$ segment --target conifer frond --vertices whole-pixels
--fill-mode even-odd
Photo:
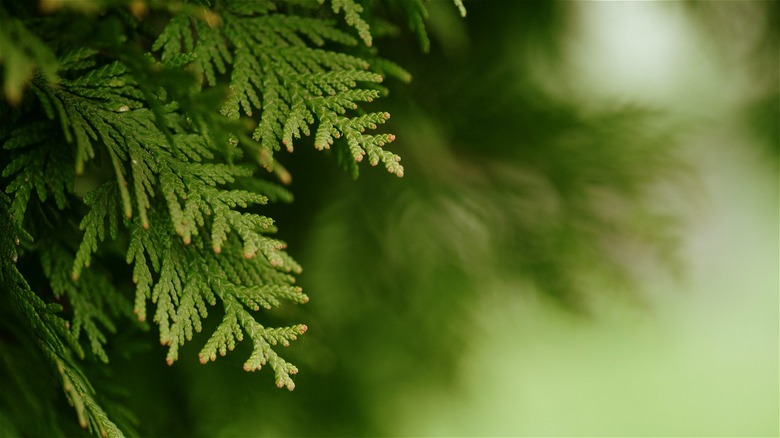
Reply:
[[[411,30],[417,34],[419,44],[422,51],[426,53],[430,51],[430,40],[427,33],[425,22],[428,18],[428,11],[423,1],[424,0],[408,0],[406,1],[399,2],[399,6],[404,10],[408,18],[408,25]]]
[[[208,307],[221,302],[225,312],[223,321],[207,342],[200,354],[201,362],[215,359],[217,353],[224,355],[243,339],[244,332],[251,335],[256,346],[262,353],[255,353],[252,357],[264,357],[270,361],[279,381],[287,385],[292,367],[269,349],[277,343],[287,344],[304,332],[303,326],[270,329],[264,328],[242,307],[242,303],[252,310],[267,309],[281,305],[283,301],[304,303],[309,300],[299,287],[293,286],[294,279],[285,273],[290,270],[300,271],[300,267],[284,253],[279,250],[279,241],[268,239],[269,248],[259,248],[265,256],[247,260],[237,238],[228,239],[222,253],[218,254],[203,247],[201,238],[186,246],[178,239],[170,239],[163,254],[150,255],[154,269],[159,272],[159,278],[149,294],[152,277],[144,253],[155,237],[135,223],[127,260],[135,262],[134,274],[138,281],[135,313],[141,318],[145,318],[145,302],[148,296],[157,306],[154,318],[160,329],[160,343],[169,347],[166,360],[170,365],[177,360],[179,347],[202,330],[202,319],[208,317]],[[260,367],[252,365],[252,371]]]
[[[382,75],[369,71],[370,63],[361,58],[321,48],[325,43],[355,45],[356,39],[336,28],[333,21],[275,13],[272,7],[247,8],[243,2],[229,2],[221,9],[214,9],[220,18],[220,26],[211,26],[201,20],[192,21],[180,14],[173,18],[153,46],[165,61],[187,52],[198,54],[192,64],[204,83],[212,87],[216,81],[215,71],[225,74],[228,63],[232,65],[230,69],[229,94],[221,110],[222,114],[232,119],[239,119],[242,113],[251,117],[259,110],[259,118],[253,137],[269,157],[283,145],[292,152],[294,140],[315,131],[315,146],[319,149],[329,149],[335,139],[345,136],[354,140],[352,146],[339,146],[348,149],[356,146],[363,149],[363,155],[387,142],[375,141],[369,136],[346,131],[344,120],[355,118],[350,113],[359,109],[358,104],[379,98],[379,92],[371,88],[383,80]],[[363,40],[370,46],[371,38],[367,24],[360,16],[363,6],[351,0],[334,0],[331,5],[336,13],[343,12],[349,24],[355,26]],[[370,152],[381,160],[392,173],[403,174],[397,155]],[[385,63],[386,70],[407,79],[400,68],[392,68],[393,63]]]
[[[151,208],[157,179],[167,204],[173,228],[187,245],[207,223],[206,218],[210,216],[212,246],[217,253],[230,230],[235,230],[244,242],[244,257],[251,258],[259,250],[274,263],[281,264],[286,260],[277,254],[280,244],[263,236],[263,232],[272,231],[270,219],[257,215],[237,212],[234,208],[244,208],[251,204],[264,204],[268,199],[259,194],[242,190],[222,190],[218,186],[233,182],[236,177],[249,177],[253,172],[247,168],[200,161],[213,158],[213,154],[201,136],[184,133],[174,135],[172,145],[168,145],[151,112],[144,108],[131,109],[124,105],[118,112],[105,110],[117,106],[117,96],[139,97],[138,90],[130,86],[118,94],[111,90],[85,93],[91,83],[101,90],[99,84],[106,80],[115,85],[124,87],[128,82],[120,78],[127,70],[119,64],[113,63],[86,73],[78,79],[66,82],[64,90],[52,91],[55,100],[69,104],[84,123],[70,124],[78,147],[79,139],[85,139],[87,145],[79,149],[94,151],[91,142],[97,140],[105,147],[115,171],[119,195],[125,216],[129,218],[132,214],[133,198],[143,228],[149,228],[147,212]],[[113,206],[108,204],[118,198],[114,192],[105,191],[99,205],[82,221],[82,227],[86,232],[73,269],[73,275],[76,279],[97,247],[97,238],[103,239],[103,215]],[[151,275],[139,246],[134,243],[128,253],[128,261],[136,260],[134,277],[139,283],[135,309],[141,319],[145,318],[142,297],[150,296]],[[175,304],[177,296],[171,292],[180,288],[162,289],[159,284],[151,300],[163,299],[165,310],[169,302]],[[159,312],[155,319],[161,326],[162,338],[168,340],[166,321]],[[89,204],[98,199],[97,195],[84,200]],[[133,136],[123,136],[124,132],[134,132]],[[130,161],[129,170],[121,163]],[[131,181],[133,189],[132,193],[127,187]],[[134,106],[142,104],[136,100]]]
[[[92,432],[104,438],[112,438],[124,436],[118,428],[108,417],[106,413],[100,405],[95,401],[94,396],[95,391],[89,383],[85,376],[80,371],[63,360],[58,358],[53,358],[56,364],[61,376],[63,384],[63,388],[70,403],[76,411],[79,423],[82,428],[87,428]]]
[[[462,17],[466,17],[467,13],[465,6],[463,3],[463,0],[453,0],[453,1],[455,5],[458,9],[461,16]]]
[[[40,260],[44,274],[48,279],[55,296],[68,302],[72,308],[73,314],[71,328],[74,337],[78,339],[83,330],[89,342],[91,351],[104,362],[108,362],[108,357],[103,347],[107,340],[103,330],[113,333],[117,330],[114,321],[117,316],[129,314],[129,304],[123,294],[119,292],[108,276],[102,270],[91,269],[84,271],[78,280],[73,280],[71,271],[75,263],[75,257],[71,252],[54,242],[45,242],[47,247],[40,250]]]
[[[109,233],[112,240],[117,238],[118,232],[118,220],[117,215],[118,209],[117,198],[114,184],[105,184],[99,188],[85,195],[84,201],[90,208],[89,212],[82,220],[78,228],[85,232],[75,258],[71,274],[72,280],[77,281],[84,267],[89,267],[92,254],[98,250],[98,240],[104,241],[106,236],[106,222],[109,222]]]
[[[154,271],[159,273],[162,254],[160,249],[164,247],[161,239],[157,238],[155,231],[144,228],[138,220],[134,220],[130,227],[130,240],[126,257],[126,262],[134,264],[132,280],[136,285],[136,293],[133,311],[141,322],[146,321],[146,303],[151,297],[151,288],[154,284],[152,273],[147,262],[147,255]]]
[[[103,437],[122,437],[122,433],[106,415],[94,398],[95,391],[72,358],[70,354],[84,355],[74,330],[67,330],[67,322],[57,314],[62,311],[62,306],[55,304],[47,304],[32,290],[23,276],[16,267],[17,250],[22,240],[31,240],[31,236],[26,233],[15,221],[11,220],[10,199],[0,192],[0,284],[4,286],[3,303],[8,303],[24,316],[21,320],[35,341],[43,356],[61,377],[62,387],[71,404],[75,409],[81,426],[87,428]],[[69,280],[66,272],[68,263],[51,259],[45,265],[59,264],[59,282],[65,282]]]
[[[12,151],[10,161],[2,171],[1,177],[14,177],[5,188],[5,192],[14,196],[11,208],[12,216],[17,223],[22,223],[32,191],[36,192],[40,201],[45,202],[50,194],[54,198],[56,206],[61,209],[66,207],[67,195],[72,192],[74,176],[72,167],[61,165],[72,160],[67,148],[63,147],[59,136],[51,136],[52,124],[48,121],[41,121],[23,125],[12,131],[9,138],[3,144],[3,149]]]
[[[405,83],[409,83],[412,81],[412,77],[411,73],[396,63],[390,60],[382,58],[377,58],[371,61],[372,70],[375,71],[384,77],[392,77]]]
[[[295,386],[294,382],[290,376],[298,372],[297,368],[280,357],[272,348],[278,344],[286,346],[307,330],[306,325],[298,325],[282,328],[266,328],[256,321],[244,308],[237,298],[227,294],[223,300],[225,311],[225,315],[221,324],[213,334],[199,354],[202,363],[216,360],[218,352],[222,357],[230,350],[234,349],[237,342],[243,341],[244,332],[250,337],[253,343],[253,352],[243,366],[246,371],[255,371],[260,369],[268,363],[274,371],[276,384],[280,388],[285,387],[289,390],[293,390]]]
[[[125,161],[130,145],[142,141],[155,141],[162,144],[162,135],[156,127],[154,118],[150,110],[142,109],[144,96],[128,73],[127,68],[118,61],[104,66],[88,70],[79,78],[63,82],[62,87],[54,89],[47,86],[44,91],[58,111],[67,141],[75,140],[76,149],[76,174],[83,174],[85,162],[95,157],[94,141],[101,141],[105,146],[116,171],[125,214],[129,217],[132,213],[125,181],[125,171],[121,169],[120,160]],[[125,131],[138,134],[133,136],[124,136]]]
[[[176,312],[183,289],[183,285],[186,281],[187,275],[185,268],[187,264],[186,256],[176,240],[171,240],[168,244],[162,258],[159,279],[152,290],[151,299],[157,306],[154,316],[154,322],[158,325],[160,333],[160,344],[165,345],[172,345],[173,336],[170,328],[171,324],[176,318]]]
[[[235,230],[244,241],[244,256],[251,259],[260,247],[266,246],[266,239],[261,233],[273,231],[271,219],[259,215],[239,212],[235,208],[245,208],[252,204],[266,204],[267,198],[260,194],[244,190],[223,190],[217,186],[234,182],[236,177],[246,177],[252,174],[252,169],[218,164],[183,163],[161,154],[160,179],[161,187],[169,209],[173,227],[185,244],[189,244],[192,240],[206,224],[206,218],[210,216],[211,226],[211,246],[216,253],[221,252],[222,245],[231,230]]]
[[[401,177],[400,157],[383,149],[395,136],[375,131],[390,118],[388,113],[360,108],[384,94],[384,74],[408,81],[408,73],[390,61],[375,59],[373,44],[366,1],[358,0],[303,1],[237,0],[184,2],[46,1],[37,8],[3,2],[0,6],[0,117],[0,160],[0,286],[9,293],[6,298],[30,332],[57,375],[82,427],[104,437],[122,435],[101,406],[78,361],[88,356],[109,361],[109,335],[119,328],[118,319],[134,312],[138,320],[146,321],[148,301],[170,364],[178,359],[179,348],[201,331],[212,306],[225,314],[199,354],[202,362],[224,355],[248,334],[254,349],[243,368],[252,372],[269,363],[278,386],[292,389],[296,368],[277,355],[276,346],[286,346],[306,331],[306,326],[268,327],[255,312],[309,301],[294,279],[302,268],[285,250],[285,243],[273,237],[277,225],[261,210],[268,201],[291,201],[291,193],[276,184],[256,178],[257,163],[289,184],[291,174],[272,157],[283,145],[289,152],[302,136],[312,136],[315,149],[329,149],[354,176],[363,157]],[[131,266],[135,300],[121,294],[126,271],[107,263],[119,255]],[[163,15],[146,20],[153,11]]]
[[[6,281],[15,284],[18,282],[25,284],[21,275],[16,268],[15,265],[18,260],[18,248],[23,240],[32,240],[32,237],[22,228],[20,223],[14,217],[11,199],[4,193],[0,191],[0,268],[0,272]]]
[[[344,17],[347,24],[355,28],[359,35],[366,45],[370,47],[372,44],[372,36],[370,32],[370,27],[367,22],[363,19],[361,15],[364,11],[362,6],[353,0],[331,0],[332,9],[337,14],[343,10]],[[321,4],[325,0],[319,0]]]
[[[79,424],[102,437],[123,437],[122,433],[108,417],[103,409],[95,399],[95,390],[70,356],[70,352],[80,352],[78,344],[66,327],[66,322],[57,315],[62,307],[55,305],[47,305],[24,283],[21,275],[16,270],[17,283],[8,283],[9,270],[3,269],[0,279],[5,285],[16,284],[13,289],[7,290],[13,302],[27,318],[32,332],[43,355],[60,376],[62,387],[71,406],[75,409]]]
[[[222,322],[201,350],[200,359],[202,363],[216,359],[217,354],[224,355],[243,339],[244,332],[253,339],[254,351],[245,365],[246,370],[256,370],[266,363],[270,363],[276,374],[277,386],[293,387],[289,375],[297,371],[294,367],[283,360],[272,350],[272,346],[280,343],[286,346],[307,329],[302,325],[274,329],[262,327],[244,307],[257,312],[261,307],[267,309],[280,305],[284,301],[299,303],[307,302],[308,298],[299,287],[293,285],[294,278],[284,273],[290,268],[291,259],[285,254],[279,255],[286,258],[282,269],[267,258],[256,258],[243,263],[235,263],[236,259],[235,250],[229,253],[210,256],[206,265],[206,276],[214,292],[220,297],[225,313]],[[229,243],[233,246],[238,244],[233,238]],[[300,271],[300,267],[293,265],[294,271]]]
[[[186,341],[191,340],[194,332],[200,332],[202,328],[201,320],[209,315],[205,304],[216,305],[216,298],[208,283],[195,265],[201,261],[189,255],[187,251],[180,243],[173,241],[163,256],[163,261],[159,280],[152,293],[152,300],[157,303],[157,311],[155,315],[155,321],[160,327],[160,343],[169,346],[169,350],[166,360],[169,365],[178,359],[178,348]]]
[[[232,62],[232,55],[227,46],[227,42],[218,30],[209,24],[201,20],[193,21],[189,15],[183,13],[174,16],[152,46],[153,52],[162,49],[161,57],[162,61],[170,65],[175,65],[182,61],[191,61],[201,79],[212,86],[216,85],[216,78],[215,69],[221,74],[225,74],[227,64]],[[194,35],[197,35],[197,45]]]
[[[292,193],[290,191],[279,185],[262,179],[256,178],[237,177],[232,185],[234,187],[256,193],[261,193],[267,198],[269,202],[275,202],[288,203],[292,202],[294,198]]]
[[[89,383],[86,377],[70,356],[69,351],[78,352],[77,344],[70,333],[66,328],[66,323],[55,314],[62,308],[56,305],[47,305],[33,292],[24,284],[18,284],[15,288],[8,291],[15,304],[28,316],[27,320],[32,324],[30,329],[34,334],[43,355],[60,376],[62,387],[71,406],[75,409],[79,424],[102,437],[123,437],[122,433],[113,422],[109,419],[104,410],[95,399],[95,390]]]

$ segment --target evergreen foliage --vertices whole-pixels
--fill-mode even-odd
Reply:
[[[398,0],[0,0],[0,389],[0,436],[243,435],[397,435],[399,418],[428,401],[458,396],[461,372],[488,386],[487,369],[462,370],[471,343],[485,340],[472,318],[493,292],[551,303],[577,315],[595,315],[611,299],[637,298],[634,268],[660,260],[675,268],[676,220],[655,196],[688,175],[674,151],[688,122],[641,102],[602,102],[570,92],[579,72],[568,64],[578,6],[561,2],[473,2],[466,13],[463,1]],[[777,2],[758,6],[685,5],[689,12],[719,17],[699,21],[717,28],[725,49],[744,34],[724,32],[735,10],[766,11],[766,35],[757,35],[756,93],[743,112],[777,158]],[[351,184],[364,160],[404,179],[393,185],[382,171],[363,176],[360,184]],[[316,159],[323,154],[336,163],[334,171]],[[277,388],[297,389],[291,397],[267,382],[271,372]]]
[[[0,2],[0,62],[3,66],[0,131],[2,182],[0,197],[0,273],[3,345],[0,354],[4,395],[0,398],[1,426],[15,434],[67,435],[71,425],[55,415],[58,398],[50,393],[18,401],[16,396],[58,381],[81,426],[100,436],[118,436],[131,428],[126,415],[108,416],[102,396],[90,382],[90,371],[111,359],[106,348],[113,334],[133,320],[142,328],[150,318],[158,328],[160,343],[168,348],[168,365],[178,360],[180,347],[204,329],[204,320],[217,305],[223,318],[204,343],[199,355],[202,364],[225,355],[247,336],[253,349],[243,368],[252,372],[268,365],[274,372],[277,386],[293,390],[296,370],[279,352],[306,331],[306,324],[271,327],[259,311],[308,302],[308,297],[294,281],[301,268],[285,251],[285,243],[272,237],[277,225],[261,211],[269,200],[290,201],[291,193],[261,175],[270,171],[282,185],[292,178],[273,154],[312,134],[315,149],[329,150],[353,177],[365,156],[373,167],[381,163],[391,174],[404,175],[399,156],[384,148],[396,137],[377,129],[389,119],[388,112],[368,110],[368,104],[388,92],[381,84],[387,74],[408,82],[410,76],[400,66],[376,56],[369,3],[352,0],[312,1],[235,0],[178,2],[97,0],[86,2],[48,0],[40,2]],[[423,36],[424,3],[416,1],[408,19]],[[28,424],[14,414],[19,408],[38,413],[44,421]],[[18,363],[46,363],[29,373],[18,372]],[[453,3],[466,15],[461,0]],[[130,268],[116,269],[122,259]]]

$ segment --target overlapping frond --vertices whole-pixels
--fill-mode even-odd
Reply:
[[[352,129],[353,119],[361,117],[359,105],[379,98],[379,92],[373,87],[383,81],[383,76],[369,70],[370,63],[362,58],[322,48],[327,44],[354,46],[357,42],[352,36],[338,29],[334,21],[274,13],[273,4],[251,9],[246,8],[245,2],[226,2],[224,8],[215,10],[219,17],[219,25],[203,20],[192,21],[180,15],[173,18],[152,48],[160,51],[163,63],[190,51],[196,55],[191,63],[206,85],[214,85],[216,73],[225,74],[227,65],[231,64],[228,97],[220,112],[231,119],[259,114],[253,137],[269,156],[284,146],[292,152],[294,140],[315,133],[315,148],[328,150],[337,138],[345,137],[346,141],[337,145],[349,151],[356,161],[365,154],[377,157],[393,173],[401,177],[403,170],[397,155],[377,151],[393,139],[392,135],[370,135],[363,132],[367,129],[374,129],[386,120],[385,113],[374,113],[372,124]],[[372,44],[368,25],[360,16],[363,6],[351,0],[332,1],[333,11],[344,13],[348,23],[354,26],[366,44]],[[192,38],[193,27],[198,39]],[[353,163],[349,168],[357,171]]]
[[[61,165],[73,159],[59,137],[51,135],[53,124],[46,120],[22,125],[11,132],[9,137],[2,145],[3,149],[11,151],[11,158],[0,174],[4,178],[12,178],[5,188],[5,193],[14,195],[11,207],[12,218],[20,225],[23,221],[30,197],[34,190],[41,202],[45,202],[49,196],[53,197],[57,207],[61,209],[67,205],[67,194],[73,191],[74,172],[72,167]]]
[[[266,328],[255,320],[234,295],[227,295],[224,299],[225,315],[222,322],[210,338],[200,353],[200,359],[202,363],[215,360],[218,354],[224,356],[228,350],[232,350],[238,342],[242,341],[245,332],[253,342],[253,352],[244,364],[244,370],[249,371],[260,370],[263,366],[268,365],[274,370],[276,383],[279,388],[285,387],[289,390],[294,390],[295,384],[291,377],[299,371],[296,367],[283,359],[275,352],[274,347],[280,344],[286,347],[308,328],[304,325],[299,325],[281,328]]]
[[[120,429],[109,418],[105,411],[97,402],[94,397],[95,391],[83,373],[68,363],[62,360],[54,359],[62,380],[64,389],[69,402],[73,406],[76,411],[79,423],[83,428],[87,428],[92,432],[104,438],[116,438],[125,436]]]
[[[257,165],[273,171],[284,184],[291,175],[273,159],[273,153],[311,135],[316,149],[329,150],[354,176],[364,158],[401,177],[400,157],[383,148],[396,137],[376,130],[389,119],[389,113],[363,109],[387,91],[381,84],[385,75],[409,81],[410,75],[395,63],[375,57],[369,3],[357,0],[302,1],[291,3],[273,0],[225,0],[217,2],[84,2],[48,1],[36,6],[0,3],[0,117],[4,118],[0,128],[0,285],[10,293],[0,299],[23,318],[58,377],[81,426],[103,436],[122,435],[97,402],[96,392],[77,363],[87,356],[109,361],[109,334],[117,330],[119,318],[135,315],[142,322],[149,316],[157,324],[169,364],[178,359],[179,348],[204,328],[203,320],[216,307],[223,318],[200,352],[201,363],[216,359],[248,335],[254,349],[243,367],[250,372],[269,364],[278,386],[293,389],[296,369],[276,352],[305,332],[307,326],[268,327],[256,312],[309,301],[294,279],[302,269],[274,236],[275,222],[261,212],[267,201],[291,201],[292,194],[273,182],[256,178]],[[125,296],[122,276],[132,270],[136,298]],[[34,284],[32,288],[16,264],[21,256]],[[106,261],[123,257],[131,267],[127,271]],[[145,20],[151,12],[161,13],[160,19]],[[42,295],[63,305],[47,304]]]
[[[402,9],[407,18],[409,28],[417,35],[420,47],[425,52],[429,52],[431,43],[426,28],[426,22],[428,19],[428,10],[425,0],[405,0],[395,3],[401,9]],[[454,5],[458,10],[461,16],[465,17],[467,13],[463,0],[453,0]]]
[[[40,261],[44,274],[47,278],[55,296],[67,301],[72,310],[72,319],[70,327],[74,337],[79,338],[82,331],[86,335],[92,352],[104,362],[108,362],[108,357],[103,347],[108,340],[103,330],[113,333],[117,330],[114,321],[120,315],[129,313],[129,305],[108,276],[104,272],[93,269],[85,270],[77,281],[70,276],[75,261],[73,253],[55,242],[47,241],[45,247],[40,252]]]
[[[79,328],[74,326],[68,331],[68,324],[61,316],[62,306],[54,303],[47,304],[32,289],[16,265],[18,258],[18,249],[22,241],[30,242],[33,238],[12,218],[11,201],[5,194],[0,193],[0,283],[4,285],[4,292],[0,298],[5,310],[15,309],[23,317],[19,319],[27,336],[35,342],[42,356],[59,373],[63,388],[69,401],[76,411],[79,423],[103,437],[122,437],[122,433],[95,401],[95,391],[74,361],[72,355],[83,356],[83,351],[77,340]],[[68,270],[67,261],[62,265],[58,275],[62,276],[62,268]],[[64,278],[59,278],[63,282],[69,280],[66,273]],[[50,266],[45,270],[50,273],[54,270]],[[96,351],[103,351],[98,344]],[[57,261],[49,259],[49,265]],[[83,324],[83,320],[78,318],[79,324]]]
[[[336,14],[343,13],[346,23],[355,28],[361,38],[367,46],[371,46],[373,39],[370,31],[370,27],[361,14],[364,12],[363,6],[353,0],[331,0],[330,2],[333,10]],[[319,0],[321,4],[325,0]]]
[[[249,333],[256,348],[262,349],[262,357],[273,358],[271,365],[280,380],[287,382],[285,377],[293,368],[271,350],[271,346],[281,343],[285,345],[306,330],[302,325],[276,329],[264,328],[246,309],[254,311],[280,306],[283,302],[304,303],[309,299],[294,283],[294,278],[287,273],[292,270],[299,273],[300,267],[276,246],[265,249],[265,257],[258,257],[247,260],[240,250],[243,246],[236,237],[228,239],[225,248],[229,250],[218,254],[203,245],[200,239],[185,246],[180,239],[168,240],[165,252],[161,254],[151,253],[149,259],[160,278],[150,287],[152,277],[143,248],[150,246],[151,232],[135,225],[128,259],[134,261],[138,284],[135,310],[141,319],[145,318],[145,303],[148,298],[157,304],[154,321],[160,326],[160,343],[169,347],[167,358],[169,365],[177,360],[179,347],[202,330],[202,319],[207,317],[209,307],[221,303],[226,316],[200,352],[201,362],[216,359],[217,353],[224,355],[243,339],[243,332]],[[282,342],[281,333],[289,333]],[[260,367],[252,366],[251,371]]]
[[[3,168],[2,176],[13,178],[5,190],[13,196],[10,212],[20,225],[34,190],[42,202],[52,195],[61,209],[73,191],[73,178],[90,170],[91,162],[106,161],[111,178],[83,196],[86,212],[78,225],[84,234],[76,252],[54,239],[39,251],[42,268],[55,296],[67,301],[72,311],[71,332],[76,340],[84,334],[92,353],[107,362],[106,333],[115,331],[114,316],[129,310],[103,269],[91,265],[104,239],[116,240],[122,225],[130,232],[126,258],[132,265],[137,294],[133,308],[139,320],[145,321],[147,301],[155,303],[154,320],[159,327],[161,343],[169,347],[168,362],[173,363],[178,357],[178,348],[200,331],[209,307],[222,303],[229,310],[234,299],[254,310],[279,306],[284,301],[303,302],[307,300],[289,273],[300,272],[300,266],[284,252],[284,243],[268,236],[276,230],[272,219],[246,210],[269,201],[262,191],[277,199],[290,198],[287,192],[252,179],[254,168],[219,161],[212,135],[198,131],[181,112],[176,102],[157,101],[157,115],[128,68],[119,61],[103,63],[95,50],[75,50],[63,54],[61,68],[67,73],[56,87],[45,81],[35,81],[31,87],[48,118],[59,122],[59,127],[47,119],[22,126],[4,134],[3,148],[14,158]],[[264,346],[263,357],[273,357],[272,366],[280,379],[293,368]],[[208,47],[201,45],[209,54],[198,67],[209,82],[209,68],[223,69]],[[76,390],[70,395],[78,411],[85,412],[84,391]],[[258,333],[253,315],[241,314],[242,328]],[[263,328],[269,335],[265,343],[253,338],[259,347],[280,342],[272,328]],[[213,277],[215,271],[223,272],[232,289]],[[328,33],[314,29],[309,34],[314,38]],[[242,13],[257,13],[257,4]],[[65,384],[77,386],[72,376]],[[185,40],[182,47],[196,49]],[[169,45],[176,36],[168,34]],[[226,62],[233,54],[226,52]]]
[[[117,215],[118,211],[117,198],[114,184],[108,183],[95,190],[86,194],[83,201],[90,207],[89,213],[83,218],[79,227],[85,233],[74,260],[71,276],[75,282],[79,279],[82,269],[90,266],[91,255],[98,250],[98,240],[103,241],[106,237],[106,222],[109,222],[109,234],[112,239],[116,239],[118,234],[118,220]]]

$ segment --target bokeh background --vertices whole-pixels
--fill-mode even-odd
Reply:
[[[355,182],[331,159],[303,145],[282,161],[292,174],[295,203],[270,207],[292,254],[305,266],[299,281],[312,299],[306,306],[284,309],[275,317],[307,323],[309,330],[285,355],[300,368],[293,393],[275,389],[269,371],[237,373],[248,352],[242,350],[206,367],[197,362],[198,339],[183,348],[180,361],[168,368],[153,331],[132,349],[130,328],[111,367],[131,391],[115,394],[145,420],[137,425],[140,435],[195,436],[311,436],[322,435],[463,436],[777,436],[779,404],[778,202],[780,26],[779,2],[559,2],[467,1],[468,18],[460,18],[450,0],[428,2],[430,50],[403,27],[373,25],[389,34],[375,41],[382,54],[407,68],[415,78],[410,84],[389,81],[390,96],[378,104],[393,115],[387,127],[399,139],[390,146],[402,156],[407,174],[401,179],[367,167]]]

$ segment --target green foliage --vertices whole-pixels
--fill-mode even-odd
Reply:
[[[226,0],[209,2],[68,2],[48,0],[38,6],[0,2],[0,57],[3,91],[0,97],[1,238],[2,334],[13,339],[18,351],[1,352],[3,375],[23,376],[9,384],[27,394],[36,377],[14,366],[10,353],[43,358],[49,366],[33,370],[59,382],[68,403],[76,410],[79,425],[105,437],[122,434],[103,406],[99,388],[93,387],[89,376],[111,359],[111,336],[129,326],[145,327],[150,311],[171,365],[179,358],[179,349],[205,328],[204,321],[216,306],[222,317],[198,354],[202,363],[215,360],[248,336],[253,349],[243,368],[249,372],[270,366],[278,386],[293,390],[296,367],[279,356],[279,347],[287,347],[308,329],[302,324],[273,327],[260,312],[309,301],[294,279],[302,269],[275,237],[276,223],[261,212],[268,201],[291,201],[290,192],[261,174],[269,170],[284,184],[292,178],[273,154],[312,134],[315,149],[329,150],[354,177],[364,156],[373,167],[382,163],[391,174],[404,175],[399,156],[383,148],[396,137],[376,130],[390,118],[387,112],[366,109],[388,91],[380,85],[386,74],[409,81],[409,75],[400,66],[376,56],[366,4],[352,0],[304,2]],[[62,435],[58,420],[42,424],[16,424],[19,433]],[[0,406],[3,422],[10,421],[13,403],[7,394]],[[51,408],[30,400],[31,412],[54,412]]]
[[[59,316],[63,307],[55,303],[45,303],[41,297],[33,291],[22,273],[17,269],[18,251],[21,241],[30,242],[33,238],[13,220],[8,197],[0,193],[0,222],[2,229],[0,236],[0,246],[3,256],[0,262],[0,278],[4,291],[2,295],[3,321],[3,332],[10,331],[19,341],[32,343],[37,349],[33,354],[49,364],[56,372],[68,401],[74,408],[81,426],[104,437],[123,435],[95,400],[95,390],[88,382],[74,356],[83,356],[83,351],[77,340],[81,326],[88,333],[94,352],[102,358],[106,356],[99,343],[106,340],[97,329],[92,318],[96,317],[106,322],[106,315],[89,313],[94,309],[87,299],[102,295],[100,289],[89,289],[93,296],[84,296],[72,290],[68,290],[77,301],[72,303],[78,310],[74,312],[74,327],[69,327],[70,323]],[[68,277],[60,275],[69,269],[67,259],[56,259],[62,255],[58,249],[50,247],[41,255],[47,277],[51,277],[51,285],[60,295],[72,286]],[[19,380],[27,378],[21,370],[16,370],[18,374],[13,384],[25,389],[30,384]],[[19,357],[11,358],[7,356],[15,351],[2,349],[3,364],[13,364]],[[14,405],[18,400],[4,399],[3,405],[4,411],[9,401]],[[49,423],[49,431],[56,430],[56,423]],[[36,407],[38,399],[28,403]],[[110,283],[97,285],[111,287]],[[22,391],[16,394],[29,395]]]
[[[289,152],[293,150],[293,140],[311,134],[311,126],[317,123],[315,148],[328,150],[334,143],[333,139],[345,136],[352,154],[357,157],[383,146],[394,137],[363,134],[367,126],[356,129],[352,126],[357,117],[348,113],[359,109],[358,103],[372,101],[380,96],[379,91],[366,87],[382,82],[382,75],[369,71],[370,63],[363,58],[321,48],[327,44],[353,46],[358,43],[351,35],[336,28],[333,21],[289,15],[272,14],[277,9],[274,3],[228,2],[218,15],[218,25],[213,19],[198,20],[193,24],[185,12],[174,16],[151,48],[160,52],[162,63],[174,64],[189,56],[192,67],[199,78],[199,86],[215,86],[218,74],[224,76],[231,65],[228,97],[221,109],[221,113],[231,119],[239,119],[242,112],[251,118],[254,110],[261,110],[259,121],[251,136],[259,144],[246,146],[267,159],[284,144]],[[333,1],[334,12],[344,11],[347,22],[355,27],[367,45],[371,44],[368,26],[360,17],[361,6],[351,1]],[[389,171],[400,176],[403,172],[396,155],[371,153],[383,162]],[[385,120],[384,113],[373,113],[374,127]],[[192,36],[192,25],[199,37],[196,41]],[[303,7],[315,8],[316,4],[303,3]],[[349,169],[356,175],[356,167],[350,164]]]
[[[368,23],[362,18],[363,8],[361,5],[352,0],[332,0],[331,2],[333,11],[338,14],[339,12],[343,11],[345,20],[348,24],[356,29],[360,37],[368,47],[372,45],[372,37],[370,32]],[[320,3],[324,3],[324,0],[319,0]]]

